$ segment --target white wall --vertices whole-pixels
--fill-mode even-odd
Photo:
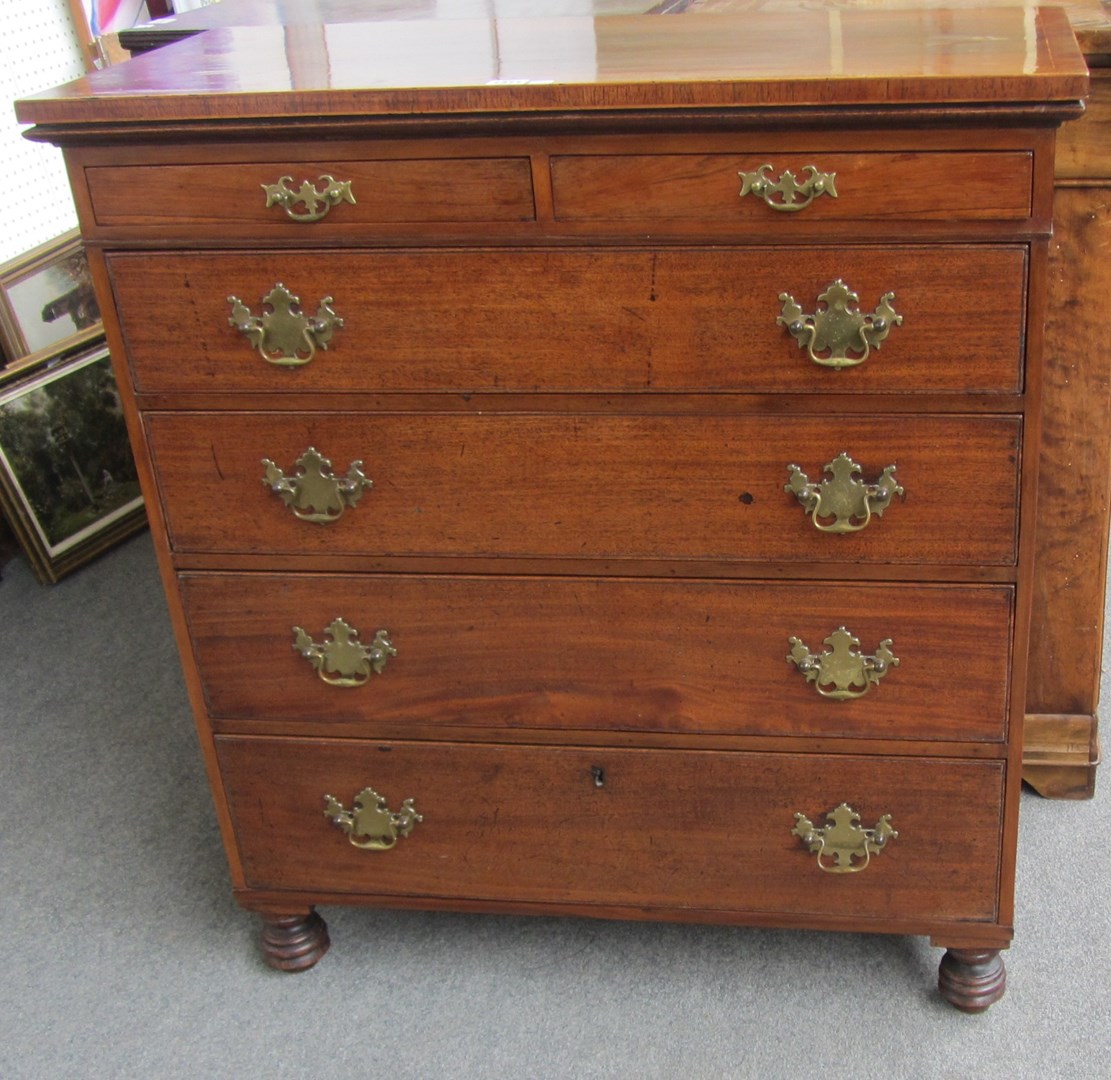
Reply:
[[[12,103],[18,98],[79,77],[84,73],[81,49],[65,0],[0,0],[0,190],[0,263],[4,263],[76,226],[77,220],[59,149],[29,142],[21,137],[22,126],[15,119]]]

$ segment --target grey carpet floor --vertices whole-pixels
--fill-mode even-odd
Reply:
[[[255,919],[233,903],[148,535],[142,534],[52,588],[40,588],[19,558],[5,567],[0,585],[0,878],[4,944],[0,949],[0,1078],[65,1078],[551,1078],[998,1078],[1111,1077],[1111,777],[1104,775],[1092,802],[1050,802],[1024,792],[1017,897],[1017,927],[1006,998],[982,1016],[963,1016],[940,1001],[934,988],[939,952],[922,939],[544,918],[520,918],[324,908],[334,946],[313,971],[293,976],[272,972],[257,957]]]

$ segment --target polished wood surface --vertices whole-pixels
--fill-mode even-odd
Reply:
[[[745,153],[719,152],[729,145],[705,138],[666,156],[653,152],[651,142],[598,143],[593,154],[581,140],[566,154],[564,141],[552,140],[546,181],[556,222],[626,222],[639,228],[667,221],[711,223],[719,231],[729,221],[748,234],[767,221],[767,208],[759,198],[738,199],[738,172],[753,172],[772,156],[777,176],[789,169],[801,178],[816,147],[808,144],[804,154],[770,137],[767,145]],[[838,198],[817,199],[804,218],[776,225],[779,229],[843,221],[1010,221],[1030,215],[1031,155],[1003,147],[928,153],[874,149],[862,135],[859,149],[843,144],[823,155],[823,165],[837,176]],[[343,161],[335,148],[323,148],[325,160],[299,162],[295,187],[337,167],[354,194],[374,192],[374,198],[339,206],[319,223],[315,235],[390,223],[523,222],[537,219],[529,155],[522,151],[518,157],[391,158],[389,146],[376,146],[377,159]],[[272,166],[236,161],[225,164],[137,167],[118,164],[91,165],[85,170],[97,223],[102,226],[159,226],[188,221],[193,228],[208,224],[237,229],[252,225],[288,234],[298,227],[290,217],[258,196],[258,189],[279,179]],[[413,155],[420,151],[402,144],[395,152]]]
[[[822,156],[823,167],[837,176],[838,198],[817,199],[808,209],[806,225],[844,219],[867,223],[886,219],[951,220],[1018,220],[1030,215],[1031,158],[1026,154],[999,152],[979,154],[964,151],[952,154],[832,153]],[[583,154],[555,155],[550,159],[555,217],[559,221],[633,221],[645,226],[666,219],[719,221],[727,210],[748,226],[767,214],[758,198],[737,204],[737,173],[757,171],[767,155],[618,154]],[[780,153],[775,160],[776,177],[788,169],[803,178],[808,158]],[[959,186],[951,182],[956,171],[962,176]]]
[[[438,737],[496,725],[508,716],[516,729],[806,736],[825,739],[944,740],[967,743],[1004,741],[1013,590],[1006,586],[894,586],[887,584],[631,581],[601,578],[350,576],[187,574],[180,578],[193,646],[204,675],[209,712],[244,733],[277,727],[373,737],[405,730],[410,737]],[[821,653],[824,639],[840,625],[848,625],[867,654],[888,638],[903,662],[861,699],[831,707],[786,659],[792,636]],[[292,648],[291,626],[300,625],[318,642],[337,613],[359,629],[365,642],[384,626],[398,651],[381,677],[354,691],[327,686]],[[243,669],[267,673],[263,687],[242,678]],[[660,640],[659,611],[667,611],[667,637]],[[723,684],[745,688],[740,698],[722,691]],[[939,687],[936,672],[950,669],[952,678]]]
[[[1027,778],[1044,796],[1090,797],[1100,753],[1097,719],[1105,594],[1108,508],[1111,504],[1111,438],[1106,387],[1111,377],[1111,366],[1090,353],[1079,371],[1069,319],[1053,318],[1047,330],[1046,352],[1057,359],[1045,393],[1048,440],[1043,450],[1036,566],[1038,598],[1035,608],[1027,729]],[[1050,0],[1049,6],[1062,6],[1093,73],[1091,100],[1084,120],[1064,126],[1058,143],[1055,258],[1067,260],[1069,271],[1054,276],[1053,311],[1087,312],[1080,319],[1100,319],[1107,288],[1108,258],[1100,238],[1104,194],[1111,185],[1111,7],[1109,0]],[[125,35],[130,48],[145,50],[218,26],[283,25],[427,18],[484,18],[489,9],[477,0],[440,0],[434,7],[405,0],[317,0],[284,6],[272,0],[222,0],[220,4],[134,29]],[[842,14],[860,7],[854,0],[679,0],[653,5],[641,0],[499,0],[500,13],[584,16],[648,13],[667,16],[736,13],[755,9],[779,15],[824,12],[831,27],[843,28]],[[883,11],[905,8],[981,9],[1011,6],[1011,0],[882,0]],[[1080,509],[1070,478],[1079,467],[1086,496]],[[1088,188],[1087,194],[1063,190],[1072,187]],[[1052,599],[1067,593],[1067,603]]]
[[[1088,78],[1061,12],[704,15],[485,21],[507,65],[490,82],[488,55],[458,51],[459,64],[418,83],[413,73],[435,62],[449,23],[364,22],[360,32],[315,25],[204,36],[23,107],[47,124],[34,135],[64,145],[157,541],[234,887],[242,904],[264,914],[269,962],[309,966],[325,946],[311,911],[329,901],[920,932],[950,950],[943,995],[964,1008],[979,959],[1011,940],[1056,124],[1076,112]],[[360,215],[314,229],[259,217],[228,224],[201,199],[165,182],[150,212],[114,196],[117,181],[137,196],[146,177],[214,178],[215,196],[235,190],[229,165],[243,165],[246,188],[299,169],[371,162],[396,204],[406,197],[390,171],[404,161],[419,179],[443,175],[443,161],[518,162],[506,172],[479,171],[479,186],[507,176],[524,204],[526,160],[533,216],[484,221],[437,220],[418,199],[398,217],[359,194]],[[807,364],[774,313],[782,289],[813,295],[815,269],[880,281],[894,268],[908,296],[900,350],[884,345],[860,372],[823,372]],[[363,295],[394,274],[381,304],[345,307],[352,324],[303,372],[275,371],[228,324],[227,298],[248,277],[260,297],[279,280]],[[795,165],[832,154],[852,180],[872,182],[869,164],[914,161],[923,180],[895,212],[851,195],[806,217],[743,203],[717,184],[773,145]],[[786,461],[816,471],[840,449],[925,480],[861,534],[842,538],[817,534],[783,488]],[[901,664],[859,702],[822,702],[788,662],[782,644],[766,665],[768,640],[829,634],[837,621],[863,638],[890,636]],[[397,636],[380,710],[345,688],[335,699],[292,648],[292,625],[318,635],[350,600],[367,641],[380,627]],[[361,457],[376,485],[336,526],[306,527],[261,482],[264,455],[289,465],[309,444],[342,468]],[[869,823],[890,812],[904,839],[858,875],[826,875],[789,830],[800,810],[818,818],[851,799]],[[368,783],[428,816],[397,850],[369,865],[322,813],[325,793],[349,802]],[[384,48],[426,28],[427,57],[407,58],[394,82],[365,87],[344,64],[370,27]],[[980,184],[968,217],[947,212],[946,163],[964,153]],[[535,40],[551,39],[546,62],[565,82],[508,83],[508,72],[538,72]],[[407,315],[367,334],[365,320],[408,295]],[[559,320],[576,303],[593,314],[589,341]],[[813,33],[793,51],[767,44],[789,24]],[[604,336],[627,302],[646,329]],[[879,62],[880,44],[905,36],[910,47]],[[903,388],[884,388],[887,371],[918,371]],[[933,300],[915,306],[913,263]],[[991,342],[967,330],[995,312]],[[944,285],[944,269],[966,278],[963,291]],[[1006,163],[992,192],[988,162]]]
[[[638,559],[812,562],[830,561],[1013,567],[1016,555],[1020,423],[1012,416],[781,416],[772,431],[763,416],[599,416],[587,414],[427,415],[309,412],[304,399],[298,413],[158,413],[148,417],[147,429],[172,545],[179,552],[364,556],[458,556],[605,559],[612,565]],[[817,482],[826,464],[843,451],[850,454],[872,484],[890,464],[907,493],[859,533],[837,537],[814,528],[797,499],[783,491],[794,463]],[[262,483],[261,458],[273,460],[288,473],[308,446],[316,446],[342,475],[351,461],[361,461],[376,486],[334,525],[325,529],[298,520]]]
[[[535,217],[529,158],[525,156],[514,158],[454,158],[344,162],[342,178],[357,193],[373,192],[375,197],[344,204],[343,212],[325,225],[344,229],[366,223],[469,222],[526,221]],[[86,171],[98,223],[108,226],[152,225],[188,221],[194,230],[202,223],[235,227],[257,222],[287,232],[297,224],[279,207],[267,207],[257,194],[262,184],[275,184],[281,177],[260,164],[238,162],[226,165],[131,167],[100,166]],[[316,185],[322,172],[336,168],[336,158],[319,162],[299,162],[300,173],[295,188],[305,179]]]
[[[118,305],[128,324],[128,344],[136,387],[143,393],[218,391],[347,392],[458,391],[464,393],[589,390],[654,394],[711,389],[736,393],[860,394],[1018,393],[1025,336],[1022,299],[1027,283],[1027,252],[1017,245],[867,246],[847,250],[823,247],[636,250],[626,248],[456,249],[373,252],[303,250],[251,254],[115,255],[108,262]],[[811,312],[824,305],[818,295],[839,278],[849,283],[869,312],[890,292],[904,320],[865,364],[845,371],[819,367],[777,321],[785,291]],[[264,361],[248,340],[228,324],[230,294],[237,296],[257,314],[277,281],[293,291],[311,314],[326,296],[344,321],[325,351],[299,370],[285,372]],[[187,366],[163,346],[164,318],[171,311],[180,340],[208,343]],[[986,296],[978,287],[985,279],[994,283]]]
[[[280,970],[293,972],[306,970],[314,966],[330,947],[330,941],[325,923],[315,911],[304,913],[264,914],[261,939],[263,955],[270,966]]]
[[[861,928],[889,929],[892,910],[908,923],[940,919],[990,922],[995,916],[1003,768],[996,762],[943,763],[908,758],[478,746],[432,743],[277,740],[221,736],[216,739],[233,816],[243,841],[245,882],[258,889],[320,889],[335,893],[473,898],[578,904],[582,913],[606,904],[769,913],[782,925],[816,925],[844,915],[846,877],[825,873],[791,829],[798,811],[817,821],[849,796],[869,828],[886,812],[901,835],[852,880],[852,913]],[[411,797],[425,819],[389,853],[358,850],[320,812],[324,793],[347,805],[369,783],[392,804]]]
[[[309,23],[343,23],[421,18],[484,18],[490,10],[486,0],[438,0],[434,5],[416,0],[302,0],[294,4],[281,4],[271,0],[222,0],[216,5],[132,29],[121,36],[129,48],[150,48],[215,27],[263,25],[297,25]],[[812,13],[818,9],[838,18],[845,11],[859,11],[859,0],[665,0],[656,4],[648,0],[498,0],[498,12],[510,15],[588,16],[626,14],[657,14],[671,16],[683,14],[769,12],[784,14]],[[1063,7],[1084,53],[1111,52],[1111,4],[1106,0],[1051,0],[1043,6]],[[1015,0],[882,0],[883,10],[932,8],[980,10],[995,7],[1015,7]]]
[[[939,968],[939,990],[943,997],[962,1011],[970,1013],[980,1013],[1002,997],[1006,987],[1006,973],[998,950],[972,950],[948,949]]]
[[[201,120],[312,116],[484,113],[532,111],[875,105],[973,101],[1077,101],[1087,90],[1087,71],[1062,10],[1003,8],[961,11],[845,11],[834,28],[825,12],[753,13],[745,17],[711,15],[675,20],[646,16],[417,21],[218,29],[17,103],[17,117],[32,123]],[[979,42],[974,51],[959,44],[969,37]]]

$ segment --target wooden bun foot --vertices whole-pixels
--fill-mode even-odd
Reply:
[[[325,922],[314,910],[310,909],[307,913],[289,915],[273,913],[263,914],[262,949],[265,961],[269,966],[285,971],[303,971],[313,967],[329,948],[330,940]]]
[[[981,1012],[1003,997],[1006,984],[1005,966],[999,950],[980,950],[948,949],[940,962],[938,984],[942,996],[957,1008],[966,1012]]]

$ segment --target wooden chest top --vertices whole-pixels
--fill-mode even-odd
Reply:
[[[217,27],[389,21],[408,18],[413,10],[397,0],[316,0],[311,4],[288,4],[272,0],[223,0],[216,4],[131,28],[120,33],[122,47],[138,53]],[[761,12],[794,15],[823,11],[835,16],[860,8],[859,0],[734,0],[665,0],[656,4],[649,0],[499,0],[497,7],[500,14],[585,16],[631,14],[659,15],[663,16],[746,13],[757,7]],[[1045,5],[1064,9],[1083,52],[1094,62],[1111,51],[1111,0],[1046,0]],[[1016,6],[1013,0],[876,0],[868,5],[870,11],[908,8],[967,9],[977,10]],[[489,13],[485,0],[438,0],[434,13],[424,12],[421,17],[446,19],[483,18]]]
[[[633,110],[931,105],[1077,101],[1087,90],[1087,70],[1063,9],[1012,8],[959,10],[816,11],[752,12],[681,19],[620,15],[364,22],[347,24],[221,28],[18,103],[19,119],[39,124],[161,122],[255,118]]]

